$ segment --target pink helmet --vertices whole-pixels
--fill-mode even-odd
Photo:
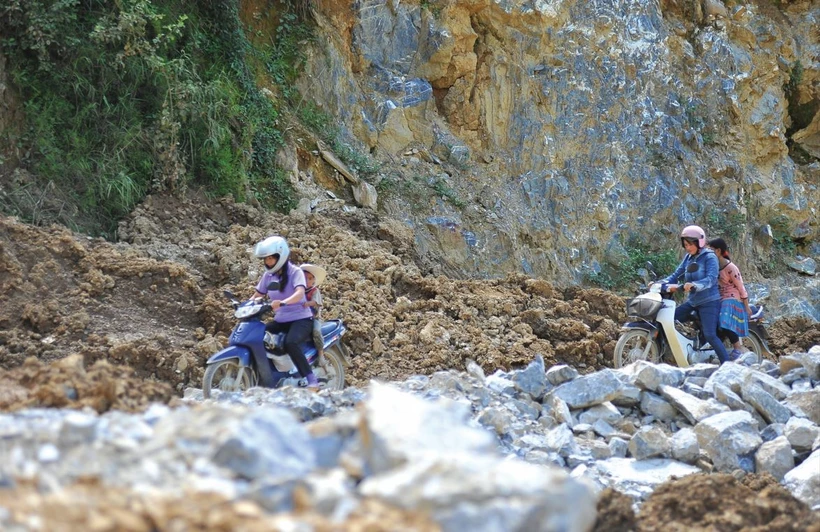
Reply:
[[[700,227],[695,225],[691,225],[684,228],[681,232],[680,236],[682,243],[684,238],[693,239],[697,239],[699,248],[705,247],[706,243],[706,238],[704,230]]]

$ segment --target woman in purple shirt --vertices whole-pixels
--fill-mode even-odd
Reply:
[[[304,272],[289,261],[290,250],[285,239],[278,236],[270,236],[256,245],[254,251],[255,256],[263,260],[266,270],[256,287],[256,297],[268,297],[271,301],[271,306],[275,313],[274,320],[266,324],[266,330],[275,333],[283,332],[287,333],[284,345],[285,350],[290,356],[302,377],[306,379],[308,388],[318,389],[318,381],[305,357],[301,347],[311,336],[313,328],[312,310],[302,305],[306,302],[305,292],[306,284]],[[274,379],[270,364],[266,360],[257,362],[261,384],[269,387],[273,386]],[[268,286],[273,280],[279,283],[279,290],[269,290]]]

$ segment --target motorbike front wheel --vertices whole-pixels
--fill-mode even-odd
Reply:
[[[251,368],[244,366],[240,366],[237,359],[226,359],[207,366],[203,380],[203,394],[205,399],[210,398],[212,389],[217,389],[223,392],[234,392],[247,390],[255,385],[255,376]]]
[[[654,363],[658,363],[660,359],[657,343],[651,338],[649,331],[641,329],[632,329],[624,333],[619,339],[616,345],[614,353],[614,367],[619,368],[640,360],[645,360]]]
[[[344,356],[338,343],[324,350],[324,360],[322,364],[317,364],[316,369],[317,378],[323,383],[324,389],[333,390],[343,390],[345,386]]]

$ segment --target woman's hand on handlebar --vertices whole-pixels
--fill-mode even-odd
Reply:
[[[685,283],[683,286],[683,290],[686,292],[690,292],[690,291],[694,292],[698,290],[697,289],[696,285],[693,284],[695,283]]]
[[[666,284],[665,287],[667,292],[672,293],[677,292],[680,287],[679,285],[675,284]]]

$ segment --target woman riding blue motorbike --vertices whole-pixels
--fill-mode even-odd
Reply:
[[[312,310],[303,305],[306,301],[305,292],[307,284],[303,270],[289,261],[290,251],[286,240],[279,236],[271,236],[256,244],[253,255],[262,260],[266,269],[256,287],[257,298],[269,297],[272,310],[275,312],[274,320],[268,323],[265,328],[272,333],[286,332],[284,347],[302,377],[306,379],[308,388],[317,389],[319,385],[302,349],[302,345],[311,337],[313,330],[313,319]],[[267,360],[255,360],[261,386],[274,387],[274,375]],[[265,355],[254,353],[255,357]]]

